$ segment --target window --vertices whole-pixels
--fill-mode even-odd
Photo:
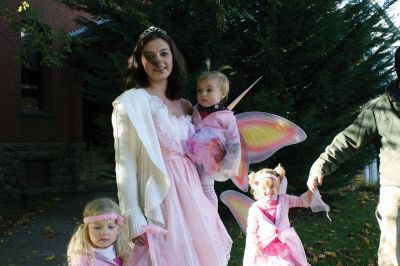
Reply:
[[[26,111],[33,111],[50,112],[51,110],[48,92],[49,88],[46,85],[45,78],[50,72],[43,66],[41,64],[42,57],[40,53],[36,51],[32,51],[29,46],[30,42],[31,42],[29,34],[25,34],[24,29],[21,32],[21,56],[22,60],[21,65],[21,100],[20,109]]]

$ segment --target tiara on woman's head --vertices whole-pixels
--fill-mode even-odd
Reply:
[[[159,28],[152,26],[151,26],[140,34],[139,39],[140,40],[144,38],[153,32],[159,32],[165,35],[167,35],[166,31],[163,30]]]

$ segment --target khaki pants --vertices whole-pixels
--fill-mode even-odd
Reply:
[[[379,204],[376,211],[376,215],[379,225],[381,233],[380,238],[380,242],[378,252],[378,266],[399,266],[400,258],[400,238],[399,234],[400,230],[400,221],[399,217],[400,205],[400,188],[392,186],[384,186],[380,188]]]

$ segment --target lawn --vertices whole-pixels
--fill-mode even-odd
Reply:
[[[306,209],[298,208],[290,210],[290,220],[300,237],[304,245],[309,263],[314,266],[321,265],[352,265],[363,266],[376,265],[377,256],[376,255],[379,242],[379,228],[375,216],[375,209],[377,204],[379,191],[376,187],[368,187],[362,186],[355,190],[349,189],[345,190],[325,191],[321,191],[322,196],[324,201],[331,206],[331,210],[330,215],[332,222],[328,220],[324,213],[312,213],[310,209]],[[245,236],[232,216],[225,210],[221,209],[221,213],[231,236],[234,241],[229,266],[237,266],[242,265],[242,261],[245,244]]]
[[[304,245],[309,263],[314,266],[322,265],[337,266],[345,265],[364,266],[370,266],[377,265],[376,256],[379,240],[379,228],[374,214],[378,198],[378,187],[370,187],[360,186],[356,189],[344,189],[328,191],[322,190],[320,191],[324,201],[331,206],[330,215],[332,222],[327,219],[325,213],[312,213],[310,209],[295,208],[290,210],[290,220],[300,237]],[[71,195],[67,197],[55,197],[51,200],[42,202],[43,200],[29,202],[29,206],[35,206],[35,208],[17,208],[12,212],[2,213],[9,215],[0,220],[0,236],[9,236],[9,230],[14,224],[24,225],[29,223],[31,219],[49,209],[58,203],[68,199]],[[220,214],[233,240],[233,244],[229,266],[241,266],[245,244],[245,236],[229,211],[224,205],[220,204]],[[297,195],[302,193],[292,193]]]

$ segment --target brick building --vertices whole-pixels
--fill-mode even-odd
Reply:
[[[29,64],[22,64],[20,51],[25,44],[23,31],[18,32],[13,29],[0,17],[0,155],[0,201],[38,192],[60,190],[67,191],[83,185],[88,181],[86,145],[83,140],[82,101],[80,92],[77,88],[72,70],[66,66],[49,68],[39,65],[40,55],[34,53],[29,58]],[[61,28],[68,32],[74,31],[80,27],[72,20],[82,14],[71,10],[61,4],[56,0],[29,0],[30,8],[48,25],[55,30]],[[6,1],[11,8],[18,9],[19,1]]]

